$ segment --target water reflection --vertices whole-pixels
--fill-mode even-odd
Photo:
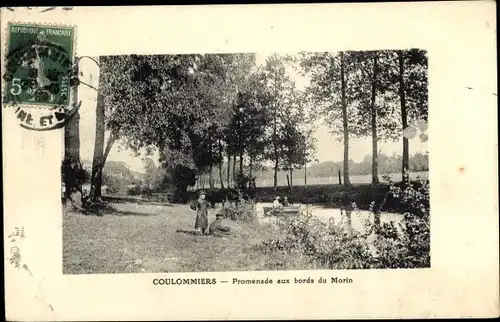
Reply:
[[[333,220],[335,224],[344,224],[363,233],[367,225],[372,225],[374,222],[374,215],[372,212],[365,210],[346,211],[339,208],[328,208],[320,206],[310,205],[299,205],[301,210],[301,211],[310,213],[316,218],[322,221],[327,222]],[[400,225],[397,224],[403,219],[403,214],[395,213],[382,212],[380,215],[380,220],[382,224],[385,223],[394,222],[396,227]],[[272,207],[272,203],[257,203],[257,213],[261,221],[266,222],[274,222],[275,217],[271,216],[264,216],[264,207]]]

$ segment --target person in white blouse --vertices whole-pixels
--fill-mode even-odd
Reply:
[[[273,208],[277,208],[281,207],[281,204],[279,200],[279,196],[276,196],[274,201],[273,202]]]

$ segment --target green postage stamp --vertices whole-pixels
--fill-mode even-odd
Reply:
[[[3,106],[15,106],[15,112],[23,127],[38,130],[45,130],[60,127],[68,118],[75,106],[71,106],[71,87],[77,85],[78,75],[74,75],[74,51],[75,31],[74,27],[66,26],[36,24],[8,23],[7,48],[4,65],[5,66],[3,78],[5,85],[4,89]],[[33,111],[36,107],[39,111]]]

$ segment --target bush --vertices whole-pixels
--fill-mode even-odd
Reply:
[[[415,184],[408,181],[408,184],[404,186],[397,186],[390,182],[390,193],[392,197],[398,200],[405,211],[403,220],[398,231],[394,224],[390,225],[383,225],[378,239],[376,240],[375,245],[380,253],[380,258],[384,267],[393,268],[419,268],[430,267],[430,213],[429,184],[428,180],[422,179],[419,184]]]
[[[79,163],[72,162],[68,159],[64,159],[61,165],[61,170],[62,182],[67,183],[71,187],[78,187],[84,184],[89,182],[90,177],[90,173]]]
[[[138,185],[134,185],[127,187],[127,194],[132,196],[136,196],[141,194],[141,187]]]
[[[224,217],[235,221],[243,221],[247,222],[254,221],[256,218],[257,213],[254,201],[241,200],[237,203],[227,203],[222,209],[220,213],[224,215]]]
[[[279,234],[270,240],[265,241],[262,245],[264,252],[272,252],[308,258],[311,267],[334,269],[381,268],[419,268],[430,267],[429,185],[428,180],[423,180],[418,184],[409,183],[404,186],[397,186],[390,181],[388,192],[384,201],[391,198],[399,202],[401,207],[406,211],[398,229],[394,223],[383,224],[376,230],[373,223],[365,222],[363,233],[355,231],[347,224],[330,221],[326,223],[314,218],[309,214],[304,214],[291,218],[280,218],[277,222]],[[376,234],[373,242],[369,239],[374,231]],[[375,202],[371,202],[370,208],[375,211],[374,206]],[[356,204],[352,206],[356,211]]]
[[[247,189],[251,186],[250,185],[252,178],[249,176],[245,174],[238,173],[236,176],[235,180],[236,186],[238,189],[243,190]]]
[[[336,224],[333,220],[326,223],[315,218],[310,214],[302,214],[291,218],[280,218],[277,222],[278,228],[282,233],[281,235],[263,243],[264,252],[284,252],[292,256],[304,256],[308,258],[311,266],[315,267],[333,269],[352,269],[369,268],[374,266],[376,261],[372,254],[366,237],[342,224]]]

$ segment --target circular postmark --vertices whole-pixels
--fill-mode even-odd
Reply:
[[[14,108],[15,114],[22,127],[34,130],[49,130],[62,127],[68,119],[77,112],[79,105],[71,104],[71,87],[78,85],[78,72],[73,61],[73,38],[74,30],[70,27],[58,27],[38,25],[9,24],[8,53],[6,57],[6,71],[3,76],[5,86],[3,104]]]

